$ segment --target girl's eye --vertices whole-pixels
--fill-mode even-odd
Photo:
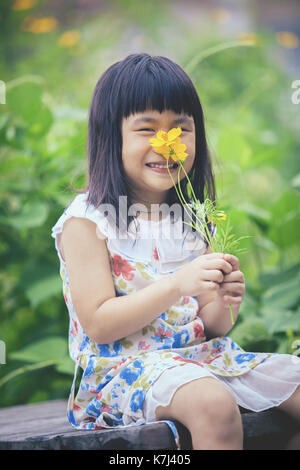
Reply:
[[[148,128],[143,128],[145,129],[139,129],[139,131],[147,131],[156,132],[152,129]],[[182,128],[182,131],[185,132],[190,132],[186,129]]]

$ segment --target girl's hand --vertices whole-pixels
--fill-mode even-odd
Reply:
[[[225,255],[222,253],[211,253],[199,256],[172,274],[172,278],[180,295],[199,296],[203,296],[203,300],[207,293],[211,296],[216,298],[216,293],[224,279],[224,275],[232,272],[233,255],[229,255],[225,261]]]
[[[225,254],[225,260],[231,263],[232,267],[232,272],[224,275],[223,281],[220,285],[220,294],[223,295],[224,304],[229,307],[229,304],[236,305],[240,305],[243,299],[245,292],[245,280],[244,275],[239,269],[239,262],[238,258],[234,256],[228,257]]]

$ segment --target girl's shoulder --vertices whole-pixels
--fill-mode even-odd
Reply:
[[[62,232],[64,223],[72,217],[86,218],[94,222],[105,237],[109,235],[108,227],[108,223],[106,218],[102,212],[95,208],[92,204],[88,204],[87,197],[88,199],[88,193],[87,192],[76,195],[73,199],[67,206],[55,224],[52,228],[52,237],[55,238],[57,234]]]

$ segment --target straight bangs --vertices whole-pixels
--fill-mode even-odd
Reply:
[[[161,113],[166,110],[170,110],[177,114],[186,114],[190,116],[196,115],[195,100],[198,98],[194,88],[189,78],[184,72],[177,68],[172,66],[172,62],[163,57],[159,57],[160,61],[150,60],[146,57],[138,63],[133,73],[128,74],[128,81],[122,86],[120,100],[122,104],[119,109],[123,118],[127,118],[130,115],[143,112],[147,110],[156,110]]]

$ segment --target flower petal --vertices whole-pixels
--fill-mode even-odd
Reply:
[[[151,145],[151,146],[156,147],[160,147],[166,144],[167,143],[163,140],[155,138],[151,138],[150,140],[149,138],[149,141]]]
[[[167,141],[168,143],[168,135],[165,131],[161,130],[159,130],[156,135],[156,136],[159,140],[163,140],[165,144]]]
[[[186,146],[185,144],[177,143],[176,143],[172,145],[172,147],[176,153],[181,153],[185,151],[187,147]]]
[[[182,131],[183,130],[179,127],[175,128],[174,128],[169,131],[167,135],[168,135],[168,140],[169,142],[174,140],[179,137]]]
[[[165,145],[166,146],[161,146],[161,147],[156,149],[156,153],[163,155],[165,159],[166,158],[168,160],[170,156],[170,151],[169,147]]]

